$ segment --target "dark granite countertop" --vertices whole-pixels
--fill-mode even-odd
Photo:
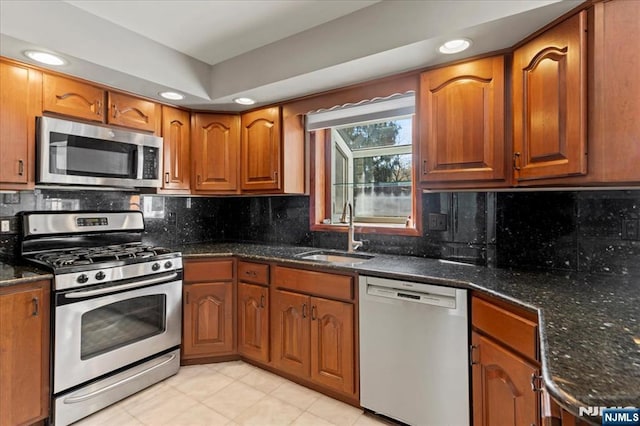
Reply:
[[[221,243],[212,244],[204,243],[172,247],[182,252],[185,258],[238,256],[247,260],[277,262],[294,265],[313,265],[341,272],[353,272],[465,288],[492,295],[538,312],[540,323],[541,356],[543,376],[549,392],[572,413],[578,415],[579,407],[640,406],[640,277],[560,272],[533,272],[488,268],[424,258],[375,254],[374,258],[363,263],[345,266],[300,260],[295,255],[318,248],[245,244]],[[0,287],[43,279],[52,279],[51,274],[30,266],[0,262]]]
[[[32,266],[26,265],[19,262],[14,263],[7,261],[0,260],[0,287],[5,287],[40,280],[52,279],[53,275],[47,272]]]
[[[374,259],[355,265],[346,266],[321,264],[324,268],[395,278],[466,288],[486,293],[537,311],[540,319],[540,332],[542,371],[548,391],[564,406],[575,415],[579,415],[579,407],[640,406],[640,277],[561,272],[534,272],[497,269],[408,256],[376,255]],[[318,265],[318,262],[303,261],[294,257],[298,254],[315,249],[307,247],[291,247],[245,244],[197,244],[178,247],[186,258],[235,255],[249,260],[278,262],[302,265]]]

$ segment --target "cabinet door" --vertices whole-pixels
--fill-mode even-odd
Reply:
[[[26,184],[33,185],[35,177],[34,173],[35,165],[35,116],[40,114],[41,96],[41,72],[17,65],[0,62],[0,188],[10,188],[14,183],[16,189],[27,189]]]
[[[162,119],[163,121],[162,134],[164,142],[163,187],[165,189],[188,190],[190,186],[190,175],[189,171],[190,157],[189,140],[190,142],[190,117],[188,112],[174,108],[162,106]]]
[[[256,111],[242,115],[241,158],[241,187],[243,191],[266,190],[273,190],[278,191],[281,187],[281,146],[280,123],[280,111],[278,107],[274,107]]]
[[[272,358],[274,366],[286,372],[307,378],[310,373],[310,327],[309,323],[310,301],[308,296],[275,289],[272,294],[271,312],[272,342]]]
[[[429,182],[505,180],[504,95],[504,58],[499,56],[433,70],[422,74],[420,90],[421,96],[420,114],[421,132],[421,181]]]
[[[520,181],[559,176],[579,175],[587,173],[586,140],[587,83],[586,76],[586,11],[583,11],[540,35],[514,52],[513,89],[514,178]]]
[[[354,309],[352,304],[313,297],[311,297],[311,378],[318,383],[344,393],[355,394]]]
[[[44,74],[43,79],[43,110],[93,121],[105,122],[104,111],[104,107],[105,91],[100,88],[73,80],[61,77]]]
[[[637,73],[640,68],[640,56],[637,49],[637,42],[640,38],[640,1],[608,1],[594,3],[594,29],[589,31],[593,37],[593,67],[589,69],[590,73],[589,102],[589,134],[590,144],[589,175],[595,168],[600,172],[602,181],[620,183],[627,182],[640,183],[640,92],[640,80]]]
[[[36,283],[6,288],[0,292],[0,390],[0,425],[30,424],[48,417],[49,411],[49,282],[38,282]]]
[[[217,282],[213,283],[205,283],[189,284],[184,286],[184,295],[183,348],[183,358],[189,358],[218,355],[232,353],[234,348],[233,327],[233,284],[229,282]]]
[[[476,332],[472,332],[472,343],[475,347],[477,358],[472,368],[474,426],[514,425],[538,425],[540,408],[538,394],[531,389],[532,375],[538,375],[538,371],[535,367],[518,356],[482,336]]]
[[[194,190],[206,192],[235,192],[238,188],[237,181],[238,161],[238,146],[240,138],[239,123],[239,117],[230,115],[212,114],[196,114],[194,119],[193,140],[193,148],[192,152],[194,168],[193,173]]]
[[[268,288],[261,286],[240,282],[238,285],[238,319],[237,323],[238,331],[238,352],[242,355],[265,363],[269,361],[269,330],[268,326],[269,308]]]
[[[157,128],[161,113],[160,105],[153,102],[116,92],[109,92],[109,112],[107,122],[112,124],[141,130],[160,133]]]

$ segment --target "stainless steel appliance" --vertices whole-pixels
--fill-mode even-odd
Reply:
[[[361,405],[374,412],[393,418],[410,425],[470,425],[467,290],[368,276],[360,276],[359,288],[360,360],[360,383]]]
[[[178,372],[180,355],[182,280],[182,253],[143,244],[141,238],[144,229],[143,214],[138,211],[114,212],[86,212],[22,212],[23,224],[21,252],[24,259],[52,271],[54,275],[52,305],[53,424],[67,425]]]
[[[38,130],[37,167],[37,182],[48,184],[64,184],[121,187],[161,187],[160,167],[163,156],[163,139],[153,135],[47,117],[37,117]]]

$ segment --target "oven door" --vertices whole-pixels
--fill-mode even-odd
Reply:
[[[179,345],[181,333],[181,310],[182,288],[181,274],[171,273],[146,277],[136,282],[128,282],[104,288],[90,288],[56,294],[54,349],[54,394],[60,392]]]

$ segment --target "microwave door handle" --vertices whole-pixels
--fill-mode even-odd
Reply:
[[[65,297],[69,299],[77,299],[99,295],[103,295],[116,292],[123,290],[133,289],[167,281],[170,281],[178,277],[178,273],[171,273],[171,274],[144,280],[122,285],[92,290],[74,292],[66,294]]]
[[[143,179],[144,155],[144,145],[138,145],[137,148],[137,155],[134,156],[134,167],[137,171],[136,172],[136,179],[141,180]]]

